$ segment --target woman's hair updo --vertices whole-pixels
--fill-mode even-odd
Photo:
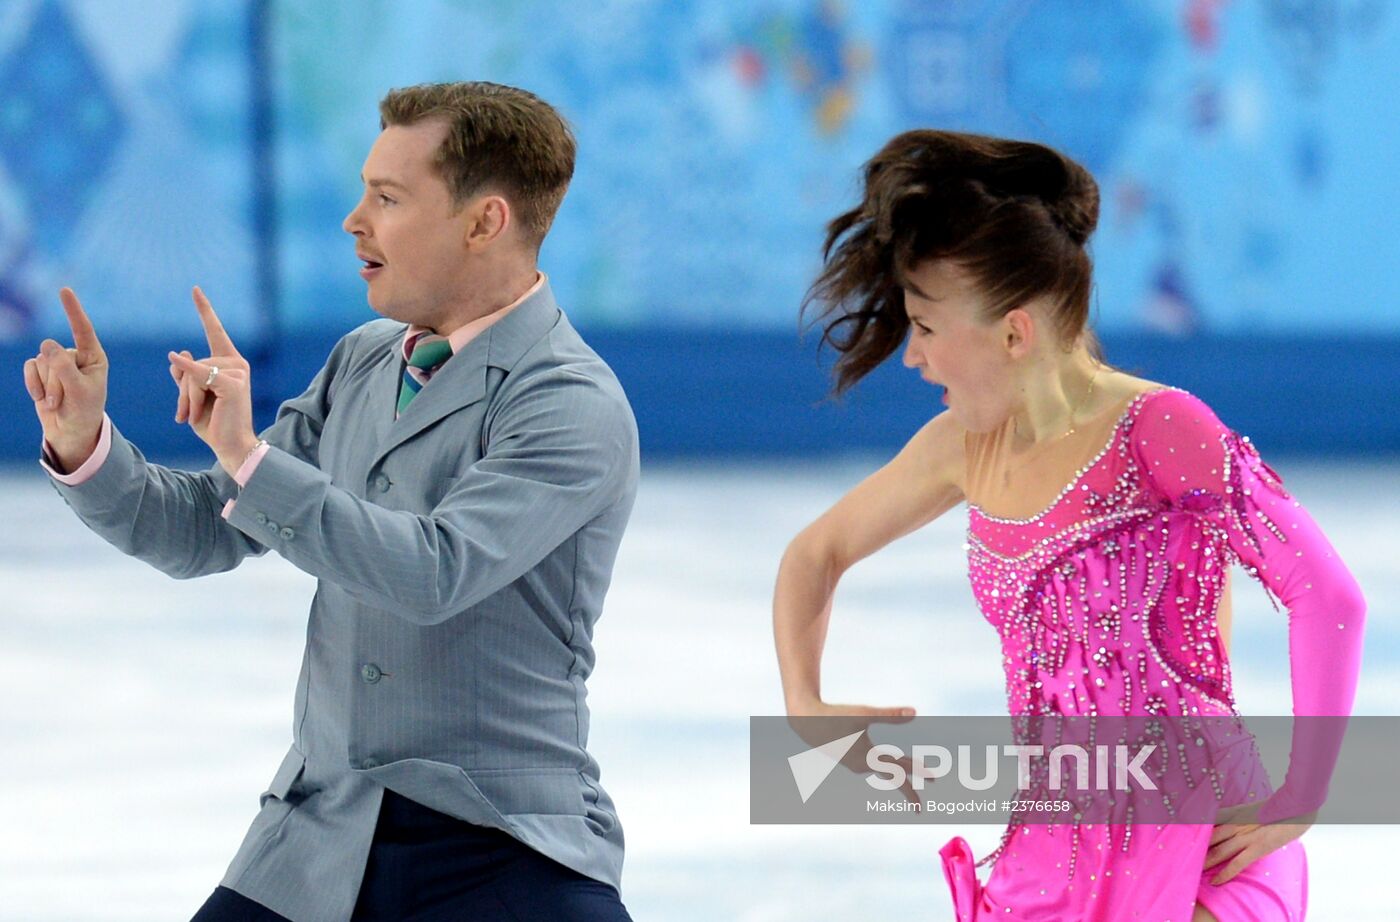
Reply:
[[[1099,195],[1096,182],[1084,167],[1045,145],[973,134],[933,130],[912,130],[893,137],[864,167],[863,201],[830,222],[823,250],[824,268],[804,298],[802,313],[813,300],[826,304],[823,339],[842,353],[835,366],[837,394],[845,391],[900,347],[910,324],[902,303],[908,274],[927,259],[948,259],[969,273],[987,301],[983,319],[991,323],[1035,297],[1048,296],[1061,345],[1070,344],[1087,331],[1091,353],[1102,362],[1102,350],[1087,321],[1093,266],[1084,246],[1098,223]]]

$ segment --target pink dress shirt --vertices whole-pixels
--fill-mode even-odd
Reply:
[[[73,486],[83,483],[95,474],[107,457],[111,442],[111,419],[104,413],[97,446],[89,458],[74,472],[65,474],[58,471],[52,448],[45,438],[42,444],[41,464],[50,475],[62,483]],[[510,304],[461,326],[447,336],[454,355],[461,351],[467,343],[538,291],[548,278],[543,272],[538,272],[536,281],[526,292]],[[233,476],[240,489],[248,482],[269,447],[268,443],[262,443],[251,453]],[[410,323],[400,344],[406,362],[409,356],[409,344],[415,336],[430,329]],[[236,501],[231,499],[225,503],[221,515],[227,519]]]

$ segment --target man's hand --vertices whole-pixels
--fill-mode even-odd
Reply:
[[[199,438],[209,445],[226,471],[232,476],[258,441],[254,432],[251,405],[250,366],[235,347],[201,289],[194,287],[193,297],[201,318],[211,355],[197,362],[187,350],[168,354],[171,361],[170,374],[181,390],[175,418],[178,423],[188,421]],[[219,369],[211,382],[210,374],[214,367]]]
[[[24,367],[25,383],[42,426],[43,434],[58,462],[70,473],[86,461],[96,447],[101,428],[107,393],[108,360],[91,323],[74,292],[65,286],[59,293],[73,336],[75,347],[66,349],[55,340],[46,339],[41,343],[39,355],[26,361]]]

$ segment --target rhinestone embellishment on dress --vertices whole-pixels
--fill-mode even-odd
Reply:
[[[1280,479],[1248,441],[1227,430],[1217,444],[1201,443],[1198,451],[1218,453],[1223,493],[1196,487],[1168,494],[1145,467],[1142,438],[1134,439],[1136,421],[1155,394],[1190,392],[1165,386],[1135,396],[1116,421],[1108,441],[1043,510],[1028,518],[995,517],[970,502],[965,548],[974,595],[985,618],[997,629],[1001,642],[1010,715],[1208,715],[1237,717],[1228,662],[1216,619],[1230,565],[1242,562],[1227,540],[1231,528],[1257,548],[1259,527],[1286,544],[1286,536],[1260,511],[1250,511],[1233,458],[1247,465],[1285,498]],[[974,865],[981,866],[1001,856],[1017,829],[1031,831],[1014,814],[998,848]],[[1127,852],[1132,833],[1128,824],[1116,846]],[[1079,821],[1071,821],[1071,848],[1077,846]],[[1072,850],[1066,873],[1074,877],[1077,852]],[[1035,827],[1052,834],[1056,825]]]

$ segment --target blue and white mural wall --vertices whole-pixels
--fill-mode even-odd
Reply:
[[[264,338],[278,328],[342,330],[371,317],[342,220],[357,198],[360,164],[378,129],[376,101],[388,87],[430,80],[486,79],[526,86],[562,108],[581,140],[577,177],[544,253],[544,264],[576,322],[597,328],[682,327],[789,330],[816,263],[824,222],[853,199],[860,164],[893,133],[915,126],[948,127],[1043,140],[1084,161],[1101,181],[1104,212],[1093,246],[1098,272],[1094,320],[1104,331],[1319,333],[1400,328],[1394,151],[1400,150],[1400,8],[1383,0],[998,0],[729,3],[721,0],[660,0],[591,4],[521,0],[327,3],[304,0],[115,3],[17,0],[0,6],[0,338],[29,341],[64,330],[54,290],[73,284],[107,333],[146,338],[173,325],[194,327],[188,286],[204,285],[236,335]]]

